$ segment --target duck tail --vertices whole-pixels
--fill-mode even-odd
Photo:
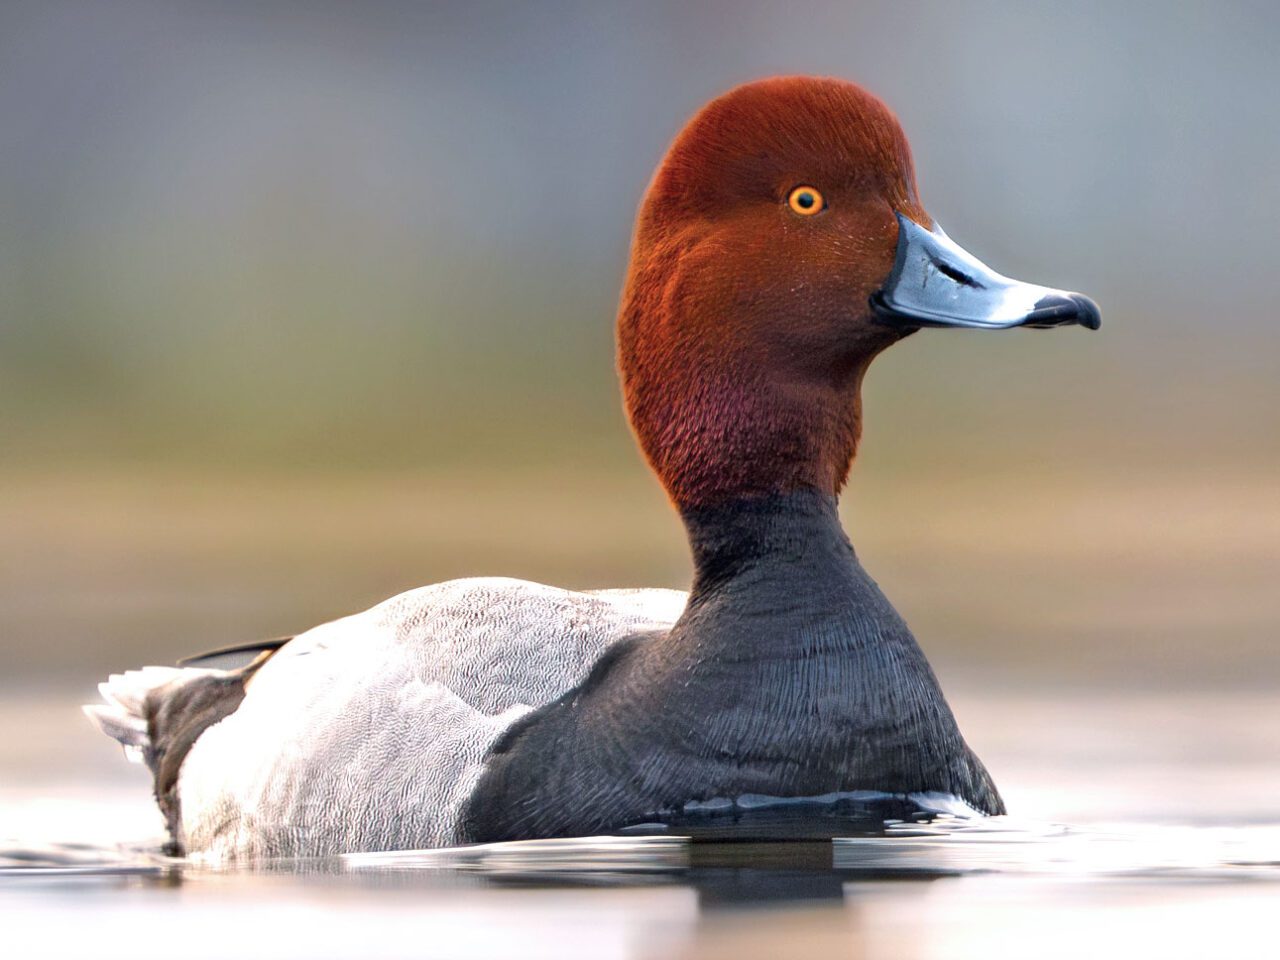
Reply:
[[[165,851],[176,856],[182,853],[181,820],[177,783],[182,762],[201,733],[234,712],[243,700],[246,682],[265,659],[265,655],[247,666],[232,670],[204,668],[151,666],[111,676],[98,687],[104,703],[84,705],[83,712],[104,733],[121,744],[129,761],[147,764],[154,776],[154,796],[167,822],[171,839]]]
[[[149,726],[150,716],[147,699],[154,693],[181,679],[186,670],[171,667],[149,666],[140,669],[112,675],[97,686],[104,703],[83,705],[82,710],[92,723],[102,732],[120,743],[128,760],[135,763],[149,763],[148,752],[151,745]]]

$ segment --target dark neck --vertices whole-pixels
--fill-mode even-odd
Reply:
[[[681,508],[681,513],[692,550],[695,567],[695,583],[705,580],[713,582],[730,577],[765,559],[793,563],[808,557],[817,541],[825,543],[835,540],[848,547],[848,541],[840,525],[836,498],[814,489],[802,488],[788,493],[737,498],[718,505]]]
[[[739,499],[712,507],[685,508],[681,510],[694,560],[695,572],[692,593],[693,601],[742,582],[790,582],[804,584],[811,588],[831,588],[848,581],[850,574],[862,572],[839,518],[836,497],[813,489],[805,488],[783,494]]]

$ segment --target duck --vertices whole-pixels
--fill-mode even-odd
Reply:
[[[681,129],[655,171],[639,206],[615,327],[622,397],[635,438],[684,525],[695,569],[691,589],[570,590],[505,578],[466,578],[419,588],[294,636],[235,648],[253,659],[231,668],[200,660],[115,674],[99,686],[103,701],[83,708],[93,722],[151,770],[171,854],[220,860],[299,857],[663,830],[694,835],[697,823],[745,823],[758,813],[757,835],[770,836],[771,824],[822,824],[883,800],[917,810],[1000,816],[1006,808],[992,777],[966,742],[919,643],[856,556],[836,509],[860,442],[863,376],[879,353],[923,328],[1100,327],[1100,309],[1087,296],[1005,278],[951,240],[921,205],[908,140],[890,107],[855,83],[833,78],[787,75],[752,81],[712,99]]]

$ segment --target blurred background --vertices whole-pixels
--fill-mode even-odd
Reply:
[[[1280,5],[1261,0],[1042,3],[957,0],[590,2],[253,2],[0,0],[0,892],[18,920],[0,938],[24,956],[137,956],[140,931],[233,930],[295,956],[444,954],[629,956],[1076,956],[1123,940],[1139,955],[1216,955],[1261,940],[1280,815],[1280,333],[1275,294],[1280,233]],[[1102,331],[922,332],[878,359],[866,382],[864,443],[842,511],[862,560],[915,629],[968,739],[997,779],[1013,818],[950,839],[948,854],[982,876],[938,881],[906,847],[908,883],[831,881],[838,898],[819,913],[803,876],[785,871],[755,918],[745,872],[716,870],[731,896],[691,874],[625,890],[497,888],[424,870],[425,887],[308,885],[305,875],[181,876],[15,880],[5,867],[89,862],[107,852],[152,848],[162,829],[146,770],[129,764],[77,711],[105,674],[245,640],[293,633],[433,580],[499,574],[579,587],[688,584],[683,530],[634,446],[618,403],[612,327],[635,207],[666,145],[700,104],[740,82],[776,73],[830,74],[864,83],[896,109],[912,142],[925,206],[957,241],[1006,275],[1093,295],[1106,317]],[[1102,872],[1073,841],[1092,836],[1136,859]],[[216,956],[222,940],[187,940],[182,949]]]
[[[1265,2],[1145,3],[717,3],[2,2],[0,25],[0,689],[20,698],[56,687],[72,705],[106,672],[243,640],[294,632],[418,584],[495,573],[575,586],[686,585],[689,568],[680,526],[632,443],[617,399],[611,329],[636,203],[671,137],[705,100],[744,80],[782,72],[830,74],[862,82],[893,106],[911,136],[925,205],[952,236],[1004,274],[1092,294],[1105,310],[1101,332],[921,333],[876,362],[866,387],[866,438],[843,509],[863,561],[908,618],[950,691],[1036,698],[1039,691],[1275,690],[1280,678],[1280,326],[1275,315],[1280,193],[1280,8]]]

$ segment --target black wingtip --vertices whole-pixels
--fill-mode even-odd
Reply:
[[[287,636],[231,645],[189,656],[178,661],[178,666],[185,667],[198,666],[211,660],[235,655],[252,654],[278,650],[294,638],[291,636]]]

